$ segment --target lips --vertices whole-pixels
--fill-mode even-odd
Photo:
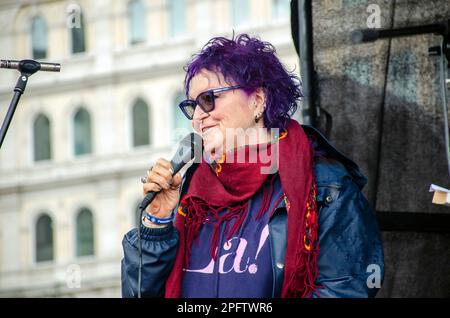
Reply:
[[[210,129],[211,128],[215,127],[217,125],[213,125],[211,126],[207,126],[202,128],[202,133],[204,133]]]

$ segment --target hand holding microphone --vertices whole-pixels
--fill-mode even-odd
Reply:
[[[143,190],[145,197],[140,206],[141,211],[147,208],[146,211],[155,217],[163,219],[170,217],[173,210],[177,205],[180,199],[179,187],[180,187],[182,180],[181,174],[177,172],[188,162],[195,158],[201,158],[203,147],[202,138],[197,133],[191,133],[182,139],[176,153],[170,162],[162,158],[158,159],[155,164],[147,173],[147,177],[140,178],[143,183]]]
[[[182,177],[180,173],[173,175],[174,173],[171,163],[165,159],[161,158],[156,161],[156,162],[152,168],[147,171],[147,176],[140,180],[145,181],[143,185],[143,192],[145,196],[149,193],[153,192],[157,193],[154,199],[148,206],[146,210],[149,213],[159,218],[168,218],[178,203],[180,198],[179,188],[182,181]]]

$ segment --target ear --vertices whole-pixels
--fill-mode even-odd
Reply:
[[[265,109],[266,103],[266,95],[264,90],[261,86],[252,93],[251,104],[250,104],[253,111],[255,115],[258,114],[263,113]]]

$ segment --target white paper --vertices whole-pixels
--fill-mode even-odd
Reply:
[[[444,188],[433,184],[431,184],[430,187],[429,192],[433,192],[438,191],[443,192],[450,193],[450,190]]]

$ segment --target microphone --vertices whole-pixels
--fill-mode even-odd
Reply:
[[[357,30],[353,31],[351,36],[353,44],[354,43],[372,42],[379,39],[400,37],[432,33],[445,35],[449,34],[450,26],[447,26],[447,23],[435,23],[437,24],[422,25],[392,29],[369,29]]]
[[[194,158],[198,159],[202,156],[203,144],[201,136],[199,134],[192,132],[186,136],[181,140],[177,150],[171,161],[170,160],[173,170],[173,176],[187,163]],[[147,194],[141,203],[139,207],[142,212],[152,201],[155,197],[160,191],[156,192],[151,192]]]
[[[379,33],[377,30],[373,29],[367,29],[363,30],[357,30],[352,32],[351,37],[352,38],[352,42],[356,44],[356,43],[371,42],[377,40],[379,37]]]
[[[0,68],[12,69],[16,69],[20,71],[24,70],[28,73],[34,73],[38,71],[60,72],[61,68],[61,64],[57,63],[51,63],[39,62],[34,60],[28,59],[19,61],[17,60],[0,60]]]

